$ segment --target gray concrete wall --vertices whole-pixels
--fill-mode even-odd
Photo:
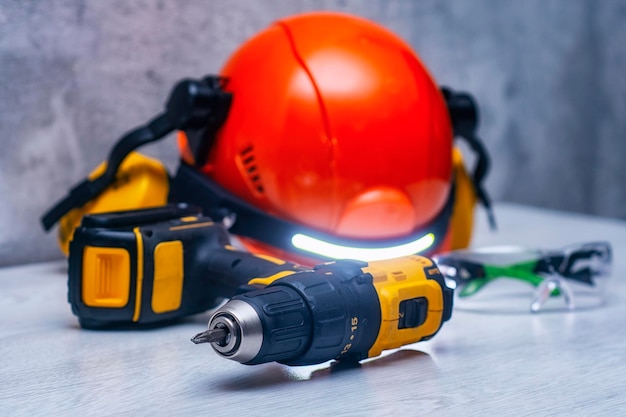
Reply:
[[[44,235],[37,221],[42,212],[103,159],[114,141],[123,133],[160,111],[170,88],[178,78],[216,72],[240,43],[281,16],[313,9],[332,9],[350,12],[378,21],[411,43],[439,83],[473,92],[482,107],[481,134],[493,156],[493,170],[486,185],[495,199],[615,217],[626,218],[626,168],[622,162],[626,152],[626,47],[626,1],[560,0],[493,1],[389,0],[187,1],[143,0],[86,1],[82,0],[0,0],[0,265],[60,257],[53,235]],[[172,140],[148,147],[144,152],[162,159],[173,169],[178,155]]]

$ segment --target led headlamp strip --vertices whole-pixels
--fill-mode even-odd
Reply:
[[[417,239],[404,244],[393,246],[375,248],[357,247],[346,246],[324,241],[301,233],[297,233],[290,238],[293,246],[303,251],[327,258],[344,259],[352,259],[366,261],[375,261],[396,258],[421,253],[431,248],[435,241],[435,237],[433,233],[428,233]]]

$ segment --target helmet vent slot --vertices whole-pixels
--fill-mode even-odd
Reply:
[[[240,152],[239,157],[244,170],[247,177],[251,184],[253,189],[262,194],[264,190],[259,172],[256,162],[253,146],[247,146],[244,150]]]

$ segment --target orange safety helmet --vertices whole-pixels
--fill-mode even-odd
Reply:
[[[474,199],[471,182],[465,173],[460,155],[453,147],[453,128],[444,96],[411,48],[397,36],[375,23],[346,14],[315,12],[282,19],[249,40],[230,58],[220,73],[225,79],[224,89],[232,94],[232,102],[226,121],[216,135],[214,143],[194,155],[184,132],[179,133],[179,145],[184,160],[231,193],[265,213],[312,230],[307,234],[293,230],[291,244],[267,245],[267,238],[241,240],[249,249],[302,261],[295,253],[316,258],[357,257],[346,248],[372,251],[410,244],[405,250],[414,253],[426,249],[438,251],[467,246],[470,237]],[[373,258],[394,256],[394,252],[386,251]],[[268,227],[264,234],[280,233],[276,228]],[[455,216],[457,225],[450,228]],[[189,200],[190,191],[182,199]]]
[[[84,213],[146,207],[172,201],[196,204],[217,220],[227,216],[233,224],[230,229],[249,250],[312,265],[322,259],[345,258],[374,260],[467,247],[471,235],[474,205],[477,197],[489,210],[489,200],[481,185],[488,168],[488,155],[475,134],[478,118],[476,105],[470,95],[438,87],[410,47],[395,35],[376,24],[350,15],[314,12],[280,20],[245,43],[226,64],[219,76],[181,81],[171,93],[164,113],[122,137],[111,151],[107,163],[75,187],[43,216],[42,223],[47,230],[60,220],[60,243],[64,249]],[[179,130],[179,145],[183,160],[171,182],[165,170],[153,167],[155,162],[129,153],[139,146],[160,139],[173,130]],[[460,151],[453,145],[453,137],[463,137],[479,157],[471,177],[466,173]]]

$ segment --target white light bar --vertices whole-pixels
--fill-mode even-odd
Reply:
[[[375,248],[364,248],[344,246],[327,242],[302,234],[295,234],[291,240],[293,246],[299,249],[333,259],[352,259],[366,261],[373,261],[389,259],[416,254],[421,252],[429,248],[433,245],[435,238],[434,233],[429,233],[409,243],[395,246]]]

